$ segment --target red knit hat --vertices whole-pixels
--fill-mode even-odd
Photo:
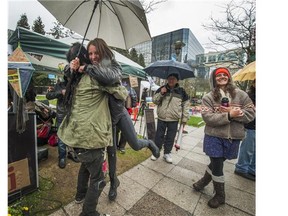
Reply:
[[[215,75],[215,76],[220,73],[224,73],[225,74],[229,77],[231,76],[228,70],[229,69],[223,68],[218,68],[217,70],[216,68]]]

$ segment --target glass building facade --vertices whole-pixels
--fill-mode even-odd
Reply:
[[[137,51],[138,54],[142,53],[144,57],[146,66],[155,61],[160,60],[167,60],[174,59],[183,62],[187,62],[187,60],[191,60],[196,61],[196,55],[204,54],[204,49],[197,39],[191,31],[191,30],[187,28],[183,28],[178,30],[153,37],[151,41],[140,44],[134,47]],[[179,55],[176,54],[175,42],[179,41],[185,44],[181,49]]]
[[[152,41],[146,41],[148,42],[144,42],[133,47],[134,48],[135,48],[138,54],[138,56],[141,52],[144,58],[145,65],[148,66],[151,62],[151,58],[152,54],[151,56],[152,48]]]

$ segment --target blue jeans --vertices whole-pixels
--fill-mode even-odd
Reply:
[[[63,158],[66,158],[66,145],[59,137],[58,140],[58,154],[59,160]],[[63,118],[59,118],[57,115],[57,126],[58,128],[61,124],[63,120]]]
[[[98,200],[106,184],[104,177],[104,174],[102,170],[102,165],[104,161],[104,148],[100,149],[75,149],[75,153],[76,152],[81,163],[80,170],[79,168],[77,187],[77,192],[76,197],[85,197],[81,214],[81,216],[99,216],[100,214],[96,211],[96,207],[98,203]],[[89,178],[90,179],[89,186],[88,183]]]
[[[235,170],[239,172],[248,173],[255,175],[256,169],[256,163],[255,165],[256,157],[256,151],[255,134],[255,130],[246,129],[246,136],[244,140],[243,140],[241,144],[239,153],[238,158],[238,162],[237,162]]]

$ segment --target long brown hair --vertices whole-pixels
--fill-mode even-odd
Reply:
[[[67,118],[66,122],[68,125],[69,119],[70,121],[72,103],[75,92],[75,90],[80,81],[82,77],[83,73],[73,72],[71,74],[70,68],[69,66],[64,72],[65,76],[68,78],[68,82],[66,86],[66,90],[64,98],[64,104],[66,111],[66,118]],[[80,65],[87,64],[91,63],[87,57],[87,51],[84,46],[77,42],[72,44],[66,55],[66,58],[69,63],[74,59],[78,57],[80,61]],[[77,56],[79,49],[80,49],[79,55]]]
[[[236,87],[233,82],[231,76],[230,71],[226,68],[222,67],[214,70],[211,75],[212,80],[212,84],[214,88],[212,89],[213,99],[216,101],[220,101],[222,97],[221,93],[220,92],[220,86],[219,88],[216,84],[216,74],[215,76],[216,71],[220,69],[226,69],[229,75],[228,82],[226,86],[225,91],[229,93],[233,99],[236,95],[236,90],[235,92]]]
[[[103,39],[99,38],[95,38],[89,42],[87,46],[87,50],[89,51],[89,47],[92,45],[95,46],[99,54],[100,60],[101,61],[106,58],[111,60],[114,59],[114,55],[112,51],[108,46],[107,44]]]

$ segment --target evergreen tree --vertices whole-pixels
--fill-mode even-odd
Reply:
[[[17,26],[19,26],[27,29],[30,30],[30,25],[28,23],[28,19],[26,13],[25,13],[21,15],[19,21],[17,22]]]
[[[140,53],[139,56],[138,61],[139,65],[143,66],[144,68],[145,66],[145,62],[144,57],[142,53]]]
[[[131,49],[129,55],[130,53],[130,59],[134,61],[134,62],[138,62],[138,56],[137,52],[135,48],[133,48]]]
[[[33,31],[43,35],[45,35],[45,31],[44,29],[45,25],[44,25],[40,16],[39,16],[34,20],[32,28]]]

